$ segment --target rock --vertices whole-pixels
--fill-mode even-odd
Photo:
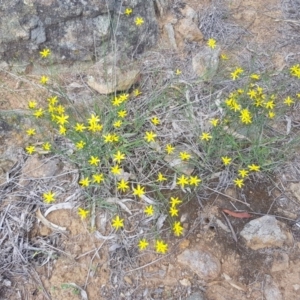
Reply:
[[[192,271],[198,275],[201,279],[206,280],[212,280],[219,276],[221,270],[221,266],[219,260],[209,252],[199,249],[185,249],[181,254],[177,256],[177,261],[181,264],[187,267]]]
[[[219,62],[220,49],[221,48],[217,47],[214,49],[208,48],[210,47],[205,46],[205,48],[200,52],[193,56],[192,61],[192,67],[194,72],[199,76],[205,80],[211,80],[216,73],[218,68]]]
[[[191,286],[191,282],[187,279],[185,278],[181,280],[179,280],[179,281],[182,286]]]
[[[196,24],[190,19],[188,18],[184,18],[179,21],[175,28],[178,33],[185,39],[191,42],[199,42],[203,40],[203,36],[200,30]]]
[[[253,220],[246,224],[240,234],[246,241],[247,246],[254,250],[271,247],[282,247],[285,245],[291,246],[293,238],[291,234],[284,223],[277,221],[275,217],[267,215],[260,218]]]
[[[185,174],[186,175],[191,175],[193,172],[195,168],[194,164],[192,162],[186,161],[182,161],[179,156],[180,152],[184,151],[191,155],[192,159],[194,156],[194,155],[190,150],[185,147],[181,145],[178,146],[177,145],[173,153],[165,156],[164,159],[167,163],[168,162],[171,167],[176,169],[178,171]]]
[[[274,260],[272,265],[271,272],[274,272],[283,271],[289,268],[289,256],[285,253],[280,252],[276,252],[274,256]]]
[[[194,9],[187,5],[185,5],[184,8],[180,9],[181,14],[186,18],[192,20],[196,25],[198,22],[198,18],[197,13]]]
[[[173,27],[171,23],[167,23],[164,27],[168,37],[171,47],[175,50],[177,50],[177,46],[176,42],[175,35]]]
[[[283,299],[280,291],[276,283],[275,283],[270,275],[266,275],[265,278],[264,291],[264,296],[266,300],[281,300]]]
[[[52,52],[51,62],[61,62],[65,60],[78,61],[92,60],[96,57],[102,57],[113,51],[125,53],[129,57],[142,53],[148,48],[155,45],[158,38],[158,24],[155,12],[154,1],[135,0],[130,2],[100,0],[80,1],[71,1],[51,0],[39,1],[34,0],[16,1],[2,1],[0,13],[0,61],[14,62],[18,61],[22,62],[31,61],[39,57],[39,50],[48,47]],[[145,20],[144,25],[137,27],[133,19],[139,15]],[[167,0],[159,0],[161,12],[165,11],[169,5]],[[133,9],[133,14],[129,16],[124,15],[124,9],[129,6]]]
[[[294,290],[297,291],[300,289],[300,285],[298,284],[294,284],[293,287]]]
[[[296,199],[300,202],[300,182],[298,183],[291,183],[289,187],[289,188],[293,194]]]
[[[24,186],[25,185],[26,185],[29,180],[34,179],[41,179],[51,177],[57,174],[61,170],[63,165],[59,159],[43,159],[45,160],[40,159],[37,155],[34,155],[29,157],[23,167],[20,180],[20,185]]]
[[[88,79],[87,84],[92,88],[101,94],[110,94],[116,91],[124,91],[128,90],[131,86],[137,82],[139,78],[140,70],[137,65],[131,65],[123,66],[120,58],[116,58],[116,62],[113,55],[109,55],[96,64],[89,70],[88,75]]]
[[[202,292],[196,292],[192,294],[185,299],[187,300],[205,300],[205,299]]]

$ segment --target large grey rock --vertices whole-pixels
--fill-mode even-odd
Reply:
[[[279,221],[278,222],[274,216],[267,215],[260,218],[253,220],[246,224],[240,234],[246,241],[247,246],[254,250],[271,247],[282,247],[286,245],[290,246],[292,243],[292,235],[288,230],[285,224]]]
[[[213,255],[209,252],[204,250],[198,249],[185,249],[181,254],[177,256],[177,261],[181,264],[187,267],[192,271],[198,275],[201,279],[206,280],[212,280],[219,276],[221,270],[221,266],[219,260]]]
[[[135,0],[136,1],[98,0],[80,1],[62,0],[2,0],[0,14],[0,61],[31,60],[40,56],[37,51],[46,47],[52,50],[52,61],[73,60],[85,61],[101,57],[113,50],[121,51],[131,57],[142,52],[155,44],[158,36],[158,28],[153,1]],[[137,16],[142,16],[145,22],[138,28],[133,21]],[[125,16],[124,11],[126,7],[131,7],[134,12],[129,16]]]

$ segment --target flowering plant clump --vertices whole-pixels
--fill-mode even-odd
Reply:
[[[277,155],[274,139],[269,139],[268,131],[279,115],[290,111],[296,104],[300,94],[287,95],[273,92],[264,85],[262,72],[252,73],[239,66],[228,71],[226,80],[236,86],[224,92],[216,105],[215,111],[200,125],[191,126],[185,136],[180,134],[170,134],[170,128],[181,127],[169,115],[172,110],[160,99],[158,105],[141,102],[146,93],[142,88],[120,92],[104,97],[101,109],[96,106],[79,114],[73,114],[70,105],[64,105],[64,98],[54,94],[44,101],[29,100],[28,109],[37,122],[43,118],[49,121],[56,135],[68,141],[71,149],[61,149],[48,137],[42,144],[42,149],[48,153],[57,151],[64,154],[80,168],[80,177],[78,181],[79,188],[94,201],[95,207],[108,206],[116,202],[128,214],[130,210],[125,204],[130,201],[134,203],[137,215],[153,228],[157,228],[154,221],[161,215],[165,214],[169,223],[168,229],[174,237],[185,236],[185,227],[181,220],[182,206],[186,205],[186,195],[193,195],[210,183],[210,175],[229,171],[233,174],[229,183],[237,189],[243,189],[251,178],[271,169]],[[168,253],[169,245],[160,235],[159,230],[154,229],[156,236],[151,239],[147,236],[139,237],[136,246],[141,251],[147,250],[150,245],[157,254]],[[123,212],[114,213],[110,220],[111,228],[117,236],[129,231],[130,221]],[[25,147],[25,152],[29,155],[36,155],[38,148],[34,142],[39,132],[39,128],[32,127],[23,129],[30,142]],[[132,22],[141,29],[145,21],[142,17],[136,16],[131,8],[125,8],[123,17]],[[56,201],[56,190],[49,190],[41,192],[41,198],[47,205]],[[77,215],[84,221],[93,213],[90,204],[85,204],[85,208],[78,207]],[[288,70],[291,77],[300,78],[300,67],[298,63]],[[54,79],[43,74],[39,82],[47,87]],[[51,53],[50,49],[43,49],[40,53],[42,59],[46,59]],[[217,47],[216,40],[210,38],[206,45],[212,49]],[[178,68],[172,74],[176,80],[181,78],[182,71]],[[172,119],[172,126],[166,123]],[[181,137],[178,141],[173,136]],[[105,197],[112,201],[105,202]]]

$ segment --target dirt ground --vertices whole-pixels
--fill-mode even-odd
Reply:
[[[43,240],[53,246],[53,254],[46,262],[43,253],[36,253],[34,267],[36,272],[20,286],[17,279],[11,281],[11,286],[0,291],[0,299],[30,299],[34,300],[51,299],[55,300],[92,299],[200,299],[215,300],[240,299],[291,300],[300,299],[300,227],[294,225],[299,217],[300,203],[290,189],[290,184],[300,182],[299,174],[293,169],[300,161],[296,160],[269,179],[257,177],[248,182],[243,192],[230,187],[221,191],[206,189],[202,194],[188,200],[182,207],[182,217],[185,230],[184,238],[175,238],[165,233],[164,238],[168,241],[169,250],[167,255],[161,256],[152,251],[140,252],[137,247],[128,247],[129,232],[122,234],[110,240],[110,226],[105,225],[106,215],[105,209],[96,213],[95,228],[90,228],[88,222],[80,219],[74,209],[59,209],[49,213],[46,219],[59,226],[66,227],[66,231],[58,234],[40,222],[35,222],[29,238],[33,240]],[[223,53],[233,48],[230,53],[236,60],[257,57],[260,63],[279,71],[289,64],[291,57],[300,57],[299,45],[300,37],[295,32],[295,27],[299,29],[299,20],[287,19],[286,11],[293,15],[293,1],[266,0],[268,1],[250,0],[242,1],[226,1],[228,12],[225,20],[242,29],[228,44],[224,43]],[[37,81],[42,69],[27,67],[20,72],[25,72],[28,82],[15,74],[13,70],[0,73],[0,107],[2,111],[26,111],[29,99],[39,100],[45,97],[46,90],[31,83]],[[253,250],[249,248],[239,234],[245,225],[250,220],[267,214],[274,215],[288,227],[293,237],[293,242],[291,246]],[[186,249],[201,249],[209,252],[220,261],[221,269],[219,276],[211,280],[203,280],[188,268],[178,263],[178,256]],[[176,17],[176,7],[160,19],[161,31],[161,39],[155,51],[165,52],[170,46],[170,42],[164,30],[164,25]],[[191,7],[201,16],[214,4],[217,8],[221,1],[198,1],[188,0],[184,3]],[[176,39],[178,46],[177,58],[183,63],[187,59],[189,47],[182,36],[177,35]],[[23,140],[20,131],[13,130],[9,138],[1,137],[5,145],[1,146],[2,151],[11,144],[21,144]],[[251,218],[235,218],[231,216],[224,217],[223,209],[242,211],[247,211]],[[281,298],[276,293],[270,296],[265,288],[271,286],[280,291]],[[63,79],[65,85],[74,78],[70,76]],[[5,211],[8,203],[2,203],[0,210]],[[198,298],[187,298],[198,293]],[[232,46],[236,44],[236,50]]]

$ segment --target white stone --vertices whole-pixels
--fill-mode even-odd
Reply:
[[[247,246],[254,250],[271,247],[282,247],[285,245],[291,246],[293,238],[291,234],[286,227],[284,223],[277,221],[275,217],[267,215],[260,218],[253,220],[246,224],[240,234],[246,241]]]
[[[201,279],[206,280],[212,280],[218,277],[221,271],[221,265],[218,259],[213,255],[209,252],[204,250],[198,249],[185,249],[181,254],[177,256],[177,261],[181,264],[187,267],[192,271],[198,275]]]

